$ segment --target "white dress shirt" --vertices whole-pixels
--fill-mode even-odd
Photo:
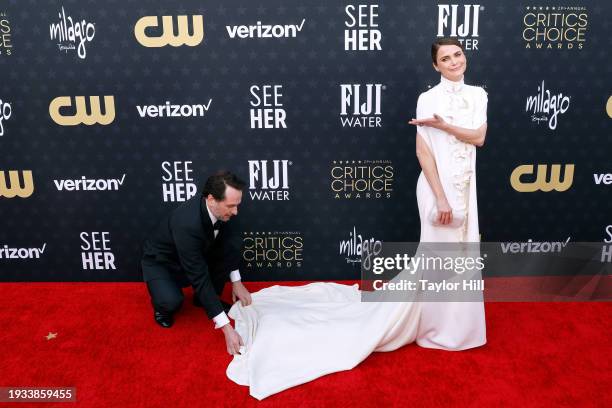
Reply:
[[[212,318],[215,324],[215,329],[220,328],[231,322],[224,311],[223,311],[217,315]],[[230,273],[230,279],[232,283],[241,280],[241,276],[237,268]],[[212,214],[206,203],[206,208],[208,212],[211,221],[213,225],[218,221],[216,217]],[[218,230],[214,230],[214,238],[216,238],[219,232]]]

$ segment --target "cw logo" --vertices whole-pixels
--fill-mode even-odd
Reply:
[[[545,192],[549,192],[553,190],[561,192],[568,190],[571,186],[573,182],[574,168],[574,164],[569,164],[565,165],[564,177],[562,181],[560,174],[562,165],[558,164],[551,165],[551,172],[550,177],[547,181],[548,165],[544,164],[539,164],[537,168],[537,175],[535,181],[528,182],[521,181],[522,175],[529,175],[533,174],[534,165],[525,164],[515,168],[510,177],[510,184],[517,192],[534,192],[539,190]]]
[[[89,96],[90,111],[88,112],[85,102],[85,96],[75,96],[75,114],[69,115],[60,113],[60,109],[72,106],[71,96],[60,96],[52,100],[49,106],[49,113],[54,122],[60,125],[67,126],[73,126],[81,124],[92,125],[97,123],[101,125],[109,125],[115,118],[115,113],[114,96],[104,96],[104,101],[105,113],[101,114],[100,101],[100,96]]]
[[[606,107],[606,111],[609,117],[612,118],[612,96],[610,96],[607,102]]]
[[[168,45],[175,47],[184,45],[191,46],[195,46],[201,43],[204,37],[203,20],[203,15],[192,15],[193,34],[189,36],[188,16],[184,15],[177,16],[178,28],[178,34],[175,35],[173,16],[162,16],[162,34],[159,36],[148,36],[145,32],[148,28],[155,27],[159,27],[159,16],[146,16],[139,19],[135,25],[134,30],[135,37],[140,44],[146,47],[162,47]]]
[[[24,184],[22,187],[19,177],[19,171],[10,170],[12,171],[8,171],[9,181],[8,185],[4,171],[0,171],[0,197],[13,198],[17,196],[23,198],[31,196],[34,190],[34,185],[31,170],[23,170],[22,173]]]

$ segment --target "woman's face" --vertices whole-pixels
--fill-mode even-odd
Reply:
[[[460,81],[462,78],[465,72],[467,64],[466,57],[461,48],[455,45],[443,45],[438,48],[436,59],[438,64],[434,64],[434,69],[447,79],[453,81]]]

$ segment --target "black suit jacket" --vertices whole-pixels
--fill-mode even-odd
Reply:
[[[201,195],[197,195],[172,211],[168,216],[163,219],[153,233],[145,242],[143,246],[143,259],[147,262],[153,262],[164,267],[172,273],[184,273],[195,290],[195,294],[201,302],[210,318],[222,313],[223,308],[214,288],[209,269],[211,262],[222,261],[223,271],[227,277],[231,271],[238,269],[239,261],[237,246],[231,242],[227,226],[223,223],[215,240],[213,226],[206,207]],[[144,280],[147,281],[159,278],[155,272],[157,268],[143,268]]]

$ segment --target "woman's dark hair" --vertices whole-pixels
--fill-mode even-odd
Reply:
[[[454,45],[459,47],[464,52],[464,48],[460,41],[455,38],[451,38],[447,37],[448,38],[441,38],[434,41],[431,47],[431,54],[432,60],[434,65],[437,65],[437,56],[438,50],[441,46],[446,45]]]
[[[208,177],[201,194],[206,198],[210,193],[216,201],[221,201],[225,199],[225,194],[226,186],[232,187],[238,190],[242,190],[246,184],[234,174],[228,171],[220,171]]]

